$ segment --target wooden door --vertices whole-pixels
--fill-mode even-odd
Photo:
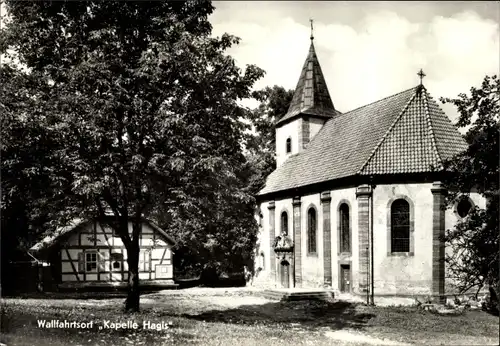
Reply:
[[[351,283],[350,280],[351,280],[350,276],[350,265],[341,265],[340,280],[341,280],[340,284],[340,288],[341,292],[350,292]]]
[[[290,287],[289,270],[290,267],[289,262],[285,261],[282,261],[280,267],[280,278],[281,286],[284,288],[288,288]]]

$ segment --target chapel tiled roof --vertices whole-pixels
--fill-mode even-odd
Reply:
[[[418,86],[340,115],[328,120],[304,151],[290,157],[268,177],[265,187],[260,191],[260,195],[356,175],[431,172],[432,166],[439,167],[442,161],[465,149],[467,144],[458,131],[423,86]]]
[[[276,124],[280,124],[289,120],[301,114],[305,114],[327,119],[339,114],[335,109],[328,90],[312,41],[311,42],[309,52],[302,69],[291,103],[287,112]]]

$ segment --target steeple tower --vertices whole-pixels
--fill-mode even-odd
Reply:
[[[294,154],[302,151],[327,120],[340,113],[336,111],[332,101],[314,48],[313,21],[311,20],[310,48],[301,72],[292,101],[287,112],[276,124],[276,135],[277,165],[280,166],[290,154]]]
[[[293,98],[287,113],[278,121],[278,125],[284,123],[301,114],[307,114],[310,116],[329,119],[334,116],[336,112],[327,87],[315,50],[313,42],[314,38],[312,30],[312,21],[311,24],[311,42],[308,54],[298,81]]]

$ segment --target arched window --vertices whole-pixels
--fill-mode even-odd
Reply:
[[[265,256],[263,251],[260,252],[259,261],[259,267],[262,269],[260,270],[265,270]]]
[[[290,154],[292,150],[291,147],[291,138],[287,138],[286,143],[286,151],[287,155],[289,152]]]
[[[283,211],[281,215],[281,234],[288,236],[288,216],[286,211]]]
[[[351,251],[350,233],[349,216],[349,206],[344,202],[339,208],[340,233],[340,253],[350,253]]]
[[[397,199],[392,203],[391,208],[391,252],[410,252],[410,206],[408,202],[403,199]]]
[[[307,225],[308,245],[308,253],[316,253],[317,249],[316,248],[316,239],[317,231],[316,233],[317,223],[316,211],[315,209],[311,207],[308,211],[307,216],[308,214],[307,221],[308,221]]]

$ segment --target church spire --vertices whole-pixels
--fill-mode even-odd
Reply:
[[[311,31],[311,33],[310,38],[312,42],[314,40],[313,31],[313,19],[310,19]]]
[[[316,53],[313,42],[314,38],[313,33],[313,22],[311,18],[311,33],[310,37],[311,41],[309,51],[301,72],[299,80],[297,84],[293,98],[287,113],[279,120],[277,124],[285,122],[292,118],[303,114],[308,116],[327,119],[332,117],[337,114],[329,93]]]

